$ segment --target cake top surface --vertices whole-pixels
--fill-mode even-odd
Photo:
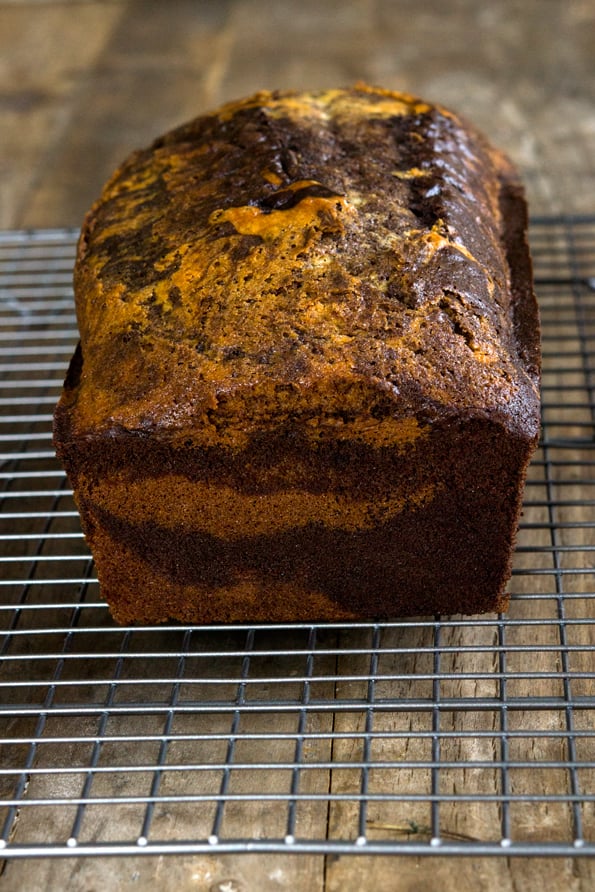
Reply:
[[[260,93],[189,122],[130,156],[111,178],[84,223],[75,272],[75,291],[83,361],[69,394],[72,432],[160,431],[166,436],[241,447],[252,432],[268,426],[299,423],[315,437],[357,436],[379,444],[415,438],[427,421],[465,409],[511,425],[536,425],[539,353],[536,315],[525,248],[516,249],[501,194],[521,190],[507,160],[453,113],[410,96],[360,85],[351,89],[310,92]],[[525,277],[515,274],[511,257],[520,252]]]

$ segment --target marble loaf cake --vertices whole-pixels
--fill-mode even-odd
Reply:
[[[104,596],[118,622],[316,621],[498,611],[504,607],[526,471],[538,435],[540,350],[522,186],[507,159],[453,113],[405,94],[360,86],[315,92],[263,92],[193,120],[131,155],[109,181],[82,226],[75,272],[75,296],[80,338],[55,415],[55,445],[71,481]]]

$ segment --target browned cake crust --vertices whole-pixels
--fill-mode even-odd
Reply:
[[[539,425],[539,333],[526,236],[526,212],[522,189],[508,161],[454,114],[409,96],[360,86],[312,93],[262,93],[192,121],[131,156],[110,180],[83,225],[74,277],[80,339],[55,416],[55,443],[73,486],[104,594],[118,621],[288,621],[503,610],[526,468],[537,440]]]

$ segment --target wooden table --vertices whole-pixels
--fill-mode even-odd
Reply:
[[[77,226],[109,173],[131,149],[142,146],[164,130],[224,101],[267,87],[329,87],[363,80],[416,93],[463,111],[515,160],[524,175],[533,214],[574,214],[595,212],[595,11],[592,0],[535,0],[492,2],[481,0],[353,0],[299,0],[275,3],[271,0],[205,0],[82,2],[16,2],[0,2],[0,229]],[[0,881],[1,888],[34,890],[110,888],[128,889],[273,890],[375,890],[536,890],[544,887],[586,892],[595,888],[594,864],[583,859],[434,858],[231,856],[9,862]]]

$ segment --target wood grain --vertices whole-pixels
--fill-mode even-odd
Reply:
[[[273,3],[268,0],[141,2],[123,0],[119,3],[0,4],[0,103],[2,191],[0,223],[3,227],[77,225],[109,173],[128,153],[170,127],[224,101],[262,88],[331,86],[361,79],[415,92],[454,107],[472,119],[518,163],[525,178],[534,212],[590,212],[595,182],[595,63],[591,49],[595,42],[595,14],[590,0],[532,0],[485,5],[475,0],[453,0],[446,9],[435,0],[422,6],[414,0],[360,0],[346,5],[338,0]]]
[[[82,83],[98,63],[115,23],[122,12],[121,7],[99,4],[91,4],[77,7],[76,15],[64,4],[48,4],[39,9],[0,4],[0,130],[2,134],[0,154],[0,228],[14,228],[25,221],[30,204],[36,201],[44,177],[54,178],[58,173],[55,152],[62,142],[81,101]]]
[[[361,79],[417,93],[455,108],[476,122],[521,167],[534,214],[591,213],[595,210],[595,11],[591,0],[510,0],[489,4],[482,0],[420,1],[416,0],[288,0],[203,0],[92,2],[0,2],[0,228],[77,226],[111,170],[131,151],[165,130],[224,101],[262,88],[335,86]],[[595,865],[585,859],[232,856],[14,861],[5,865],[1,888],[34,890],[156,887],[166,889],[242,892],[290,889],[294,892],[382,890],[538,890],[542,887],[587,892],[595,888]],[[334,801],[328,815],[313,807],[298,814],[299,831],[353,840],[363,819],[370,839],[401,838],[409,826],[426,835],[433,819],[429,803],[373,803],[363,817],[356,801]],[[556,620],[558,605],[551,596],[553,572],[546,508],[537,504],[526,511],[527,528],[521,538],[513,590],[533,596],[513,604],[512,619]],[[339,761],[348,767],[306,775],[304,789],[341,793],[358,787],[367,718],[362,710],[337,714],[332,728],[345,736],[316,743],[304,758]],[[470,665],[464,648],[495,644],[497,628],[445,628],[440,642],[453,650],[442,660],[442,696],[500,696],[493,654],[474,653],[473,671],[485,669],[485,680],[458,678]],[[453,764],[462,758],[499,759],[500,738],[468,734],[501,730],[502,714],[496,710],[479,713],[442,712],[440,758]],[[431,715],[397,712],[377,713],[375,761],[428,760],[432,738],[422,737],[414,744],[391,734],[414,726],[425,733],[432,730]],[[432,644],[430,628],[387,633],[383,644],[406,644],[406,652],[383,657],[383,669],[403,676],[401,696],[422,695],[429,683],[414,676],[433,671],[424,647]],[[526,738],[515,738],[512,755],[542,761],[564,757],[560,712],[544,710],[539,715],[514,712],[507,718],[512,731],[538,727],[546,733],[528,754]],[[479,801],[467,810],[444,804],[440,812],[440,831],[446,835],[497,839],[503,826],[500,806]],[[569,819],[564,809],[544,808],[541,824],[529,825],[520,805],[509,814],[517,835],[529,840],[563,833]],[[553,770],[514,771],[512,791],[567,790],[567,778]],[[456,767],[443,770],[444,793],[474,783],[478,793],[501,791],[502,778],[497,768],[463,779]],[[213,815],[161,810],[153,816],[157,832],[186,827],[189,836],[208,827]],[[509,652],[508,672],[558,670],[555,651]],[[518,678],[508,684],[508,695],[560,696],[560,680]],[[431,771],[412,768],[398,773],[402,792],[431,791]],[[365,697],[366,681],[340,679],[328,696]],[[369,655],[345,658],[338,667],[339,676],[367,675]],[[276,818],[266,803],[255,801],[249,821],[265,830]],[[556,645],[560,629],[553,623],[534,626],[535,644]],[[581,497],[582,487],[568,482],[561,467],[559,491],[569,503]],[[543,472],[537,464],[532,470],[532,499],[547,498]],[[229,809],[224,831],[238,833],[246,813]],[[574,644],[593,644],[592,627],[573,626]],[[565,567],[589,569],[585,553],[566,552]],[[583,651],[572,656],[574,671],[593,671]],[[561,399],[570,379],[551,371],[548,384],[560,387]],[[237,791],[249,791],[257,781],[248,772],[239,776]],[[580,521],[582,509],[567,507],[557,520]],[[106,816],[97,811],[85,831],[90,839]],[[527,545],[544,548],[537,576],[533,572],[536,552],[522,552]],[[595,760],[591,739],[582,740],[581,759]],[[279,743],[268,756],[281,762],[292,755]],[[387,776],[378,770],[368,780],[379,791]],[[576,330],[564,333],[563,350],[576,345]],[[576,531],[568,529],[561,544],[580,545]],[[575,680],[574,693],[593,694],[586,681]],[[339,643],[352,647],[360,634],[353,630]],[[242,758],[257,759],[259,751],[246,747]],[[64,750],[62,760],[73,760],[81,754]],[[319,730],[329,730],[331,719],[320,718]],[[593,834],[593,810],[583,816]],[[22,815],[20,833],[33,832]],[[506,643],[519,643],[511,626]],[[181,789],[179,778],[169,781],[171,790]],[[318,666],[332,676],[335,665]],[[580,410],[570,421],[585,422]],[[583,544],[590,544],[590,532],[583,531]],[[171,757],[190,758],[182,749]],[[579,576],[568,586],[586,584]],[[581,619],[580,600],[573,618]]]

